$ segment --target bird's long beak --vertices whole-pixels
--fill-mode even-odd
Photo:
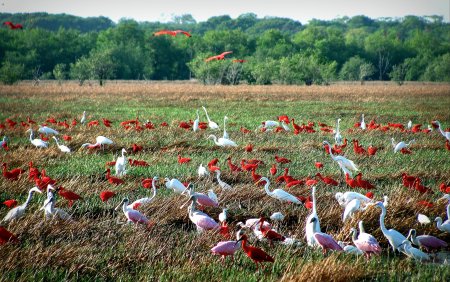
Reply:
[[[182,204],[184,205],[180,206],[180,209],[183,209],[187,203],[188,204],[191,200],[191,198],[189,198],[189,200]]]
[[[119,210],[122,205],[124,201],[121,201],[119,205],[117,207],[116,205],[115,211]]]
[[[235,246],[241,241],[242,241],[242,236],[240,239],[236,241]]]

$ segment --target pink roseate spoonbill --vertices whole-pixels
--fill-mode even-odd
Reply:
[[[223,264],[225,261],[226,256],[230,256],[234,260],[233,258],[234,254],[241,246],[237,242],[239,241],[222,241],[218,243],[211,249],[211,252],[215,255],[220,255],[222,259]]]
[[[416,260],[423,261],[429,261],[430,259],[429,255],[416,248],[412,247],[411,242],[405,239],[401,244],[399,247],[401,246],[402,247],[404,251],[402,252],[404,253],[409,257]]]
[[[325,233],[321,232],[314,232],[314,237],[317,243],[322,249],[324,256],[327,252],[327,250],[330,250],[343,251],[343,248],[335,241],[333,237]],[[313,225],[317,224],[317,219],[312,217],[311,222]]]
[[[190,197],[195,196],[196,202],[200,205],[206,207],[218,207],[218,202],[215,200],[206,195],[202,193],[195,192],[192,184],[189,184],[189,185],[182,194],[183,194],[186,192],[188,192],[188,196]]]
[[[332,152],[330,143],[326,141],[323,141],[323,146],[328,145],[329,151],[329,153],[332,159],[336,162],[342,167],[344,167],[349,170],[357,171],[359,170],[354,163],[354,162],[342,156],[334,156]]]
[[[404,247],[403,241],[407,238],[399,232],[394,229],[390,229],[388,230],[385,225],[385,217],[387,212],[385,207],[382,202],[377,202],[375,205],[381,208],[380,221],[380,227],[383,234],[389,242],[394,252],[397,250],[401,252],[405,252]]]
[[[335,196],[336,200],[338,201],[339,205],[344,207],[345,206],[351,201],[354,199],[358,199],[362,202],[368,203],[372,201],[371,199],[359,193],[351,191],[349,191],[344,193],[340,192],[336,193]]]
[[[195,224],[197,228],[197,231],[200,233],[206,230],[218,230],[220,229],[220,225],[213,219],[208,215],[196,209],[197,198],[194,194],[194,196],[191,196],[189,200],[193,202],[191,204],[188,208],[188,212],[191,222]]]
[[[381,248],[379,244],[375,238],[371,234],[365,233],[361,233],[357,236],[357,230],[354,228],[351,229],[352,236],[352,240],[356,247],[364,253],[367,259],[369,259],[371,255],[371,254],[375,254],[379,255],[381,252]]]
[[[153,193],[151,197],[146,197],[136,200],[127,206],[127,208],[137,210],[140,206],[148,204],[152,202],[156,195],[156,181],[160,180],[159,179],[156,175],[152,180],[152,191]]]
[[[62,144],[60,145],[56,136],[53,136],[53,138],[55,141],[57,145],[61,152],[65,153],[69,153],[71,152],[70,148],[69,148],[65,145]]]
[[[250,246],[252,245],[247,245],[247,241],[248,241],[247,235],[243,234],[245,235],[240,236],[240,239],[236,242],[242,241],[242,248],[248,257],[253,260],[257,267],[258,269],[258,263],[267,262],[274,262],[274,259],[264,251],[263,250],[256,247]]]
[[[221,180],[220,176],[221,174],[220,170],[216,170],[216,179],[220,187],[224,190],[228,190],[232,189],[232,186]]]
[[[7,230],[7,229],[2,226],[0,226],[0,245],[7,244],[5,243],[11,242],[15,243],[19,242],[18,238],[12,233]]]
[[[237,144],[233,141],[229,139],[223,138],[223,137],[216,139],[218,138],[214,135],[210,135],[209,134],[208,139],[213,139],[214,143],[218,146],[223,147],[237,147]]]
[[[172,178],[174,179],[165,178],[164,181],[165,181],[165,185],[167,189],[172,189],[175,193],[179,194],[183,194],[187,188],[187,187],[182,184],[178,179]]]
[[[276,189],[272,191],[269,190],[270,182],[270,180],[266,177],[261,177],[258,181],[257,183],[264,181],[265,181],[264,189],[265,189],[266,194],[282,202],[289,202],[301,205],[303,204],[298,198],[282,189]]]
[[[444,131],[441,126],[441,123],[439,121],[435,121],[435,124],[439,125],[438,126],[438,128],[440,132],[446,139],[450,141],[450,131]]]
[[[403,150],[401,149],[406,149],[408,147],[413,143],[415,142],[415,140],[411,140],[409,143],[404,143],[406,142],[402,141],[398,143],[395,142],[394,138],[391,138],[391,143],[394,150],[394,153],[398,153],[396,152]]]
[[[437,221],[437,228],[442,231],[445,232],[450,233],[450,202],[447,206],[447,220],[443,222],[443,221],[441,217],[437,217],[435,220],[436,223]]]
[[[25,203],[14,208],[10,210],[9,211],[3,219],[2,222],[14,221],[24,216],[25,214],[26,208],[29,203],[30,202],[34,192],[41,193],[43,193],[36,187],[34,187],[29,190],[27,199],[26,199]]]
[[[219,129],[219,126],[215,122],[211,120],[209,116],[205,107],[203,105],[202,107],[205,112],[208,122],[209,129],[210,128],[214,130]]]
[[[146,226],[151,227],[152,223],[149,221],[147,217],[138,211],[133,209],[129,207],[129,200],[128,198],[124,198],[120,204],[114,210],[118,210],[122,204],[122,209],[127,219],[128,224],[129,223],[138,223],[146,225]]]
[[[316,203],[316,199],[315,195],[316,191],[316,187],[314,185],[312,188],[312,213],[307,217],[305,229],[305,235],[307,240],[307,244],[312,247],[317,246],[317,244],[316,240],[314,236],[314,233],[319,232],[321,232],[320,223],[317,212]],[[313,224],[312,219],[315,218],[315,220]]]
[[[424,235],[416,236],[416,230],[411,228],[407,237],[413,244],[417,246],[422,247],[428,251],[444,248],[448,246],[448,244],[444,241],[440,239],[430,235]]]
[[[186,36],[187,37],[191,37],[191,34],[189,32],[182,30],[160,30],[160,31],[153,33],[153,36],[169,35],[174,37],[178,34],[182,34]]]
[[[218,55],[212,56],[206,59],[205,61],[208,62],[214,60],[224,60],[226,55],[233,53],[232,51],[228,51],[224,52]]]
[[[200,178],[204,178],[208,176],[209,176],[209,171],[206,169],[207,168],[202,165],[204,164],[200,164],[200,166],[199,166],[197,171],[198,173],[198,177]]]
[[[33,131],[31,128],[27,130],[27,132],[30,131],[30,135],[29,139],[32,144],[37,148],[47,148],[48,146],[48,142],[43,141],[42,139],[38,139],[38,138],[33,139]]]

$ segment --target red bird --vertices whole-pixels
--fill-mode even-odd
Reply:
[[[348,185],[353,188],[354,188],[358,187],[358,184],[356,180],[351,178],[350,177],[348,173],[346,173],[346,178],[345,180]]]
[[[18,203],[15,199],[9,199],[11,200],[7,200],[2,203],[8,207],[8,208],[12,208],[18,205],[16,204]]]
[[[154,33],[153,36],[167,35],[174,36],[174,37],[178,34],[183,34],[187,37],[191,37],[192,35],[188,32],[181,30],[161,30],[159,31]]]
[[[378,149],[378,148],[371,145],[367,148],[368,155],[375,155]]]
[[[242,133],[247,134],[251,132],[252,131],[246,128],[242,127],[241,126],[240,130]]]
[[[103,118],[102,117],[103,124],[107,127],[111,127],[112,122],[110,120]]]
[[[35,124],[37,123],[28,116],[27,117],[27,122],[31,124]]]
[[[288,159],[283,157],[279,157],[278,155],[275,155],[275,158],[276,162],[283,164],[286,164],[291,162],[292,161]]]
[[[191,128],[191,124],[186,122],[180,122],[179,125],[179,127],[184,129],[189,130]]]
[[[240,164],[242,169],[246,171],[250,171],[256,169],[258,166],[258,164],[246,164],[244,159],[242,159]]]
[[[69,205],[70,208],[72,206],[74,201],[82,199],[82,197],[72,191],[66,189],[61,186],[57,189],[59,195],[69,201],[68,205]]]
[[[34,180],[36,178],[40,177],[40,172],[37,168],[33,167],[33,163],[31,160],[29,163],[29,171],[28,180]]]
[[[103,191],[100,193],[100,197],[102,201],[102,202],[106,202],[111,198],[116,195],[114,192],[106,190],[107,191]]]
[[[219,232],[222,236],[224,236],[225,239],[229,239],[231,238],[230,231],[228,225],[226,221],[222,222],[222,223],[220,227]]]
[[[276,164],[273,164],[270,170],[270,174],[273,176],[276,175],[277,171],[277,169]]]
[[[41,181],[42,179],[43,183],[46,183],[45,188],[46,188],[48,184],[54,185],[56,184],[56,180],[53,179],[47,176],[46,175],[46,171],[47,170],[43,169],[41,171]]]
[[[365,180],[362,180],[362,173],[358,173],[356,176],[356,178],[357,186],[362,188],[365,189],[374,189],[375,187],[374,185],[369,182]]]
[[[87,127],[98,126],[99,125],[99,121],[97,120],[92,120],[94,121],[90,121],[87,125],[89,126]]]
[[[112,176],[111,176],[109,167],[106,171],[106,177],[109,183],[117,185],[124,184],[125,182],[125,181],[119,178]]]
[[[447,186],[446,183],[442,182],[444,183],[441,183],[439,187],[440,191],[446,194],[450,194],[450,186]]]
[[[315,162],[315,167],[318,169],[322,169],[323,168],[323,164],[320,162]]]
[[[258,269],[258,263],[267,262],[274,262],[274,259],[269,255],[261,249],[246,244],[248,239],[246,235],[244,233],[237,242],[242,241],[242,248],[248,257],[253,260],[257,267]]]
[[[224,52],[218,55],[210,57],[205,60],[207,62],[214,60],[224,60],[226,55],[233,53],[232,51],[227,51],[225,52]]]
[[[286,188],[288,188],[296,186],[300,186],[306,183],[305,182],[305,181],[300,179],[298,180],[291,178],[293,179],[288,179],[288,181],[286,181]]]
[[[7,242],[11,242],[16,243],[19,241],[17,237],[2,226],[0,226],[0,245],[6,244]]]
[[[153,179],[151,178],[146,178],[142,180],[141,183],[141,184],[144,188],[149,189],[152,187],[152,183]]]
[[[3,25],[7,26],[12,30],[19,29],[23,29],[23,26],[20,24],[13,24],[12,22],[8,21],[6,22],[4,22]]]
[[[318,182],[317,180],[313,179],[310,179],[306,180],[305,184],[308,186],[316,185]]]
[[[5,163],[2,164],[3,170],[3,175],[6,179],[14,181],[14,180],[18,180],[19,176],[25,172],[25,171],[19,168],[16,168],[9,171],[7,169],[7,164]]]
[[[133,153],[136,153],[143,150],[143,146],[137,145],[138,144],[134,144],[133,143],[132,148]]]
[[[446,140],[446,144],[445,145],[447,150],[450,151],[450,144],[449,140]]]
[[[241,172],[242,170],[241,168],[234,164],[233,164],[231,160],[231,156],[230,156],[227,158],[227,162],[229,167],[232,172]]]
[[[256,184],[257,183],[259,184],[257,185],[264,186],[266,183],[266,181],[260,181],[259,183],[259,179],[260,180],[262,176],[258,174],[256,174],[256,169],[252,169],[254,170],[251,170],[251,174],[252,178]]]
[[[180,157],[182,156],[180,155],[178,155],[178,163],[181,164],[186,164],[190,162],[191,160],[191,158]]]
[[[72,137],[68,135],[63,135],[63,140],[67,141],[71,141],[72,139]]]
[[[169,126],[167,122],[163,122],[159,125],[163,127],[168,127]]]
[[[268,239],[271,246],[272,244],[273,246],[273,241],[285,241],[286,239],[284,236],[277,232],[272,229],[263,227],[263,223],[265,222],[265,218],[263,217],[261,217],[259,222],[260,224],[259,228],[264,238]]]
[[[253,148],[253,145],[252,144],[248,144],[245,148],[245,151],[248,152],[252,152]]]
[[[402,173],[402,181],[404,186],[408,188],[413,188],[414,184],[415,181],[418,180],[420,184],[420,179],[415,177],[411,175],[407,175],[406,173]]]
[[[414,186],[415,190],[419,191],[421,193],[433,193],[433,191],[429,188],[419,183],[421,182],[416,179]]]
[[[324,177],[319,173],[317,173],[316,176],[317,177],[323,182],[329,185],[336,186],[338,186],[338,182],[335,180],[329,177]]]
[[[374,193],[369,191],[370,192],[367,192],[365,196],[369,198],[369,199],[373,199],[374,195]]]
[[[217,165],[218,161],[219,161],[218,158],[216,158],[212,159],[208,164],[208,168],[209,167]]]
[[[73,119],[71,124],[73,125],[71,126],[76,126],[77,124],[77,120],[75,119]]]

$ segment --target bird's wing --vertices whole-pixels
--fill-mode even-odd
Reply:
[[[225,55],[233,53],[233,51],[227,51],[222,53],[221,52],[220,56],[225,56]]]

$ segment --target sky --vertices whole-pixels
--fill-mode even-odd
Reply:
[[[166,22],[171,20],[176,15],[191,14],[197,22],[204,21],[213,16],[228,15],[235,18],[242,14],[251,12],[256,14],[259,18],[269,16],[290,18],[305,23],[314,18],[318,19],[329,20],[344,16],[366,15],[371,18],[390,17],[402,17],[406,15],[415,15],[419,16],[432,15],[439,15],[444,17],[444,21],[449,22],[450,6],[450,0],[188,0],[123,0],[119,1],[113,0],[0,0],[0,12],[32,12],[65,13],[84,17],[99,16],[105,16],[116,22],[122,18],[130,18],[139,21],[157,21]]]

